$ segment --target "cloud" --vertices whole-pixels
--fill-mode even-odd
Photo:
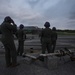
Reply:
[[[18,26],[21,22],[22,23],[25,25],[37,25],[39,27],[45,27],[43,26],[45,22],[45,21],[49,21],[51,23],[51,27],[56,26],[57,28],[64,29],[68,29],[66,28],[70,29],[74,29],[74,21],[73,21],[75,18],[75,8],[74,10],[75,4],[75,0],[1,0],[0,3],[0,23],[3,21],[4,17],[8,15],[12,17],[15,21],[17,24]]]

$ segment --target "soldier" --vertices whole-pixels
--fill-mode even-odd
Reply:
[[[2,23],[0,28],[2,33],[2,35],[1,40],[4,46],[5,50],[5,57],[6,63],[6,67],[11,67],[9,66],[15,67],[19,65],[17,62],[17,55],[16,48],[14,42],[13,32],[16,32],[17,28],[17,27],[13,20],[8,16],[7,15],[4,19],[3,23]]]
[[[24,25],[22,23],[19,27],[19,30],[17,32],[18,44],[19,42],[18,47],[17,54],[21,56],[22,56],[22,55],[24,51],[24,42],[26,38],[26,34],[24,30],[23,31]]]
[[[52,39],[51,37],[52,42],[51,46],[52,48],[52,52],[54,52],[56,45],[57,35],[56,31],[56,27],[53,27],[52,30]]]
[[[51,36],[52,32],[50,28],[48,27],[50,27],[50,23],[49,22],[45,22],[44,27],[45,25],[45,29],[42,30],[41,34],[42,46],[42,53],[44,54],[47,48],[48,53],[52,52],[51,51]]]

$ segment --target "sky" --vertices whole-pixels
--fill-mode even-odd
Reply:
[[[25,26],[37,26],[41,28],[45,27],[44,26],[44,24],[46,21],[50,22],[51,28],[54,27],[56,27],[58,29],[73,29],[74,31],[75,27],[75,0],[0,0],[0,24],[1,24],[6,16],[10,16],[14,21],[17,25],[18,27],[21,23],[22,24]]]

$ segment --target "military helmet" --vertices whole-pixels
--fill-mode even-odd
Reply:
[[[11,23],[12,19],[11,20],[10,16],[6,16],[4,19],[4,22],[8,22]]]
[[[55,31],[56,31],[56,27],[53,27],[52,30]]]
[[[22,24],[21,23],[19,28],[22,29],[24,28],[24,25]]]
[[[50,27],[50,23],[49,22],[45,22],[44,26],[46,27]]]

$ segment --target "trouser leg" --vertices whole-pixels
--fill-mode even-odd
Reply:
[[[11,56],[12,64],[16,64],[17,62],[17,55],[16,48],[14,42],[10,42],[12,43],[8,46],[10,46],[10,50]]]
[[[42,53],[45,54],[46,48],[46,43],[42,43]]]
[[[16,64],[17,62],[17,55],[16,50],[15,50],[11,51],[11,52],[12,64]]]
[[[5,56],[6,66],[9,66],[11,63],[11,58],[9,46],[6,44],[4,44],[5,50]]]
[[[21,43],[20,46],[20,54],[21,56],[24,51],[24,41],[19,42]]]
[[[48,53],[52,53],[51,47],[51,43],[48,43],[47,45],[47,49]]]
[[[54,52],[56,46],[56,42],[54,42],[53,45],[52,51]]]
[[[19,54],[20,50],[20,41],[18,41],[18,45],[17,54]]]

